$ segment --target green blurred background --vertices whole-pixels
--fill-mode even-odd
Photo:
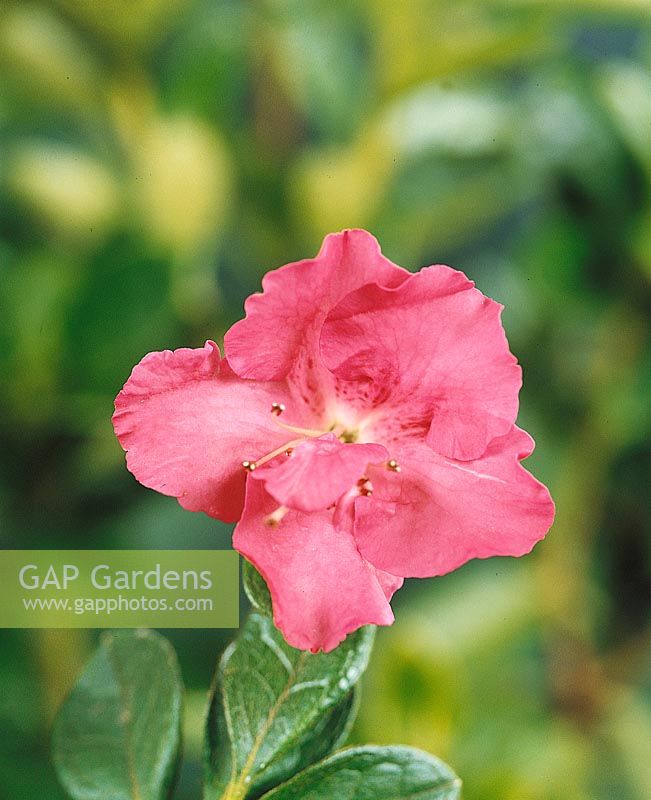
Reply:
[[[404,0],[50,0],[3,0],[0,7],[0,548],[219,547],[229,543],[229,528],[142,488],[128,474],[110,426],[112,402],[134,363],[147,351],[219,340],[267,269],[316,252],[326,232],[360,225],[376,233],[388,257],[412,269],[437,261],[459,267],[506,307],[503,323],[525,373],[520,421],[539,442],[527,466],[550,486],[559,510],[551,535],[526,559],[476,562],[443,579],[410,582],[395,600],[397,625],[380,632],[354,739],[415,744],[446,758],[465,780],[465,800],[648,800],[651,796],[651,356],[651,2],[647,0]],[[0,798],[63,798],[48,760],[50,720],[96,639],[94,631],[3,631],[0,636]],[[179,798],[198,798],[201,726],[205,694],[216,657],[230,636],[222,631],[171,632],[188,688],[186,747]]]

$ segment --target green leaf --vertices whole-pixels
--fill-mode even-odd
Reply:
[[[357,686],[342,701],[323,717],[301,737],[298,743],[284,754],[273,761],[268,770],[265,771],[263,780],[259,780],[256,786],[256,793],[268,790],[310,765],[321,760],[333,752],[345,742],[350,732],[359,706],[359,690]]]
[[[382,747],[367,746],[343,750],[300,773],[286,783],[265,794],[263,800],[416,800],[458,800],[460,796],[461,781],[446,764],[432,756],[416,749],[405,747]]]
[[[270,593],[266,583],[262,576],[258,571],[248,560],[244,559],[242,566],[242,577],[244,590],[254,609],[260,613],[268,616],[272,616],[272,605]]]
[[[268,617],[252,613],[235,641],[225,652],[217,671],[207,724],[207,768],[205,798],[211,800],[222,797],[237,800],[275,785],[337,746],[346,734],[356,708],[353,688],[367,665],[374,636],[374,628],[364,628],[349,636],[338,648],[327,654],[312,654],[297,650],[288,645]]]
[[[107,632],[61,710],[54,727],[53,742],[54,760],[61,783],[75,800],[159,800],[169,796],[179,752],[182,697],[182,685],[175,654],[170,644],[160,635],[148,630],[128,631]]]
[[[271,787],[285,778],[289,774],[293,774],[301,768],[319,760],[333,751],[345,741],[356,716],[359,702],[359,691],[353,690],[344,700],[321,719],[317,725],[308,732],[307,737],[301,744],[288,753],[281,762],[275,762],[275,767],[281,777],[277,781],[272,774],[266,776],[268,782]],[[242,567],[243,587],[255,611],[267,616],[272,617],[272,606],[270,593],[264,578],[248,560],[244,559]]]

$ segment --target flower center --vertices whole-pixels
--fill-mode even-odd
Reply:
[[[310,438],[317,438],[328,433],[333,433],[344,443],[355,443],[359,438],[359,430],[346,428],[337,421],[333,422],[327,429],[323,430],[305,428],[284,423],[277,419],[285,410],[285,405],[275,401],[271,406],[270,412],[275,418],[274,423],[284,429],[299,435],[299,438],[292,439],[268,453],[254,460],[248,459],[241,462],[243,468],[250,472],[283,453],[290,455],[293,448]]]
[[[337,437],[344,443],[355,443],[359,436],[359,431],[355,430],[349,430],[345,429]]]
[[[294,438],[268,453],[254,460],[248,459],[241,462],[243,468],[250,472],[283,453],[290,455],[293,449],[309,438],[317,438],[328,433],[334,433],[342,443],[347,444],[357,443],[363,424],[353,429],[337,421],[333,422],[329,427],[323,430],[305,428],[284,423],[277,419],[285,410],[284,404],[277,402],[273,402],[270,410],[275,419],[275,424],[282,428],[298,435],[298,438]],[[396,459],[390,459],[386,464],[386,468],[395,472],[400,472],[400,467]]]

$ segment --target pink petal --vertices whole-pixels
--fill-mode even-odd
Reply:
[[[246,317],[232,326],[225,336],[226,357],[234,371],[242,377],[263,380],[278,380],[284,378],[300,359],[318,361],[318,334],[322,322],[329,310],[349,292],[371,281],[386,285],[397,285],[410,274],[384,257],[376,240],[370,233],[362,230],[346,230],[326,237],[316,258],[290,263],[265,275],[262,282],[263,293],[252,295],[245,303]]]
[[[493,441],[482,458],[471,462],[456,462],[440,457],[423,444],[408,445],[400,454],[401,472],[396,473],[377,467],[369,467],[369,477],[373,485],[373,497],[359,497],[355,504],[355,537],[363,557],[379,568],[403,577],[425,577],[446,574],[473,558],[485,558],[497,555],[520,556],[530,551],[545,535],[554,520],[554,505],[547,489],[525,470],[518,462],[533,450],[533,441],[525,432],[514,426],[508,434]]]
[[[396,576],[384,571],[374,568],[377,578],[388,601],[390,601],[394,593],[400,588],[401,588],[404,582],[404,578]]]
[[[321,349],[325,363],[340,380],[353,382],[355,389],[349,390],[356,403],[370,409],[381,407],[365,437],[387,444],[409,437],[425,438],[430,446],[443,455],[460,460],[472,460],[482,455],[491,440],[508,432],[517,415],[521,372],[515,358],[510,352],[500,320],[501,306],[481,294],[463,274],[442,265],[421,270],[393,289],[369,284],[351,293],[330,313],[322,328]]]
[[[380,463],[388,459],[388,453],[382,445],[366,444],[343,444],[332,432],[318,438],[307,440],[294,449],[291,454],[279,464],[256,471],[251,477],[264,481],[266,490],[282,505],[307,512],[325,509],[332,505],[362,477],[369,463]]]
[[[359,493],[355,491],[351,491],[339,501],[336,507],[333,519],[333,523],[336,529],[354,533],[355,505],[355,501],[359,497]],[[404,578],[389,573],[374,567],[377,578],[385,594],[386,598],[390,601],[393,595],[404,584]]]
[[[185,509],[200,511],[229,522],[238,520],[243,507],[246,472],[240,464],[245,459],[253,460],[279,446],[292,435],[276,426],[270,409],[272,402],[289,402],[285,383],[259,383],[244,381],[235,376],[220,355],[216,343],[208,341],[203,348],[150,353],[137,365],[116,400],[113,421],[115,432],[127,454],[127,467],[144,486],[176,498]]]
[[[233,543],[235,548],[256,566],[267,582],[272,596],[274,620],[290,645],[300,649],[331,651],[351,632],[366,624],[389,625],[394,620],[388,599],[400,580],[378,575],[377,571],[360,556],[350,531],[334,528],[332,511],[321,511],[308,514],[290,509],[276,527],[269,527],[264,521],[277,507],[277,501],[267,493],[261,481],[248,480],[244,513],[235,530]]]

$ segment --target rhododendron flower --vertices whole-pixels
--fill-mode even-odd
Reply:
[[[393,617],[389,601],[406,577],[441,576],[473,558],[525,554],[550,528],[554,511],[549,492],[518,463],[534,449],[531,437],[515,425],[522,372],[510,351],[500,321],[501,306],[479,292],[463,273],[444,266],[431,266],[413,274],[385,259],[375,239],[363,230],[350,230],[327,236],[317,257],[290,264],[265,275],[262,292],[246,300],[246,316],[225,334],[225,358],[213,341],[201,348],[149,353],[135,368],[117,399],[113,423],[132,473],[144,485],[176,498],[183,507],[236,524],[233,546],[256,566],[270,587],[275,622],[295,648],[332,650],[348,633],[365,624],[391,625]]]

